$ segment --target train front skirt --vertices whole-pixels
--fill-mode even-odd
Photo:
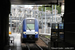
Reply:
[[[37,40],[38,38],[38,34],[33,35],[29,35],[23,34],[23,39],[24,39],[28,40],[26,39],[31,40],[29,39],[33,40]]]

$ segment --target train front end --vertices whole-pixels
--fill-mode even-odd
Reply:
[[[34,40],[38,40],[39,36],[39,24],[37,19],[33,18],[34,19],[28,18],[24,20],[23,23],[23,40],[31,40],[29,39]]]

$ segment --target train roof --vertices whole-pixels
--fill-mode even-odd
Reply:
[[[24,18],[27,19],[37,19],[35,18]]]

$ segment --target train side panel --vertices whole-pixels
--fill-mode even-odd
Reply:
[[[35,19],[35,32],[38,34],[35,34],[35,38],[39,38],[39,23],[37,19]]]
[[[27,19],[23,20],[23,24],[22,28],[23,30],[22,35],[23,33],[23,38],[26,38],[27,37],[25,33],[26,31],[26,20]]]

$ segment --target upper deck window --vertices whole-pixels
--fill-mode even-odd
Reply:
[[[27,31],[29,29],[34,30],[35,28],[35,21],[31,19],[28,19],[26,23],[27,23]]]

